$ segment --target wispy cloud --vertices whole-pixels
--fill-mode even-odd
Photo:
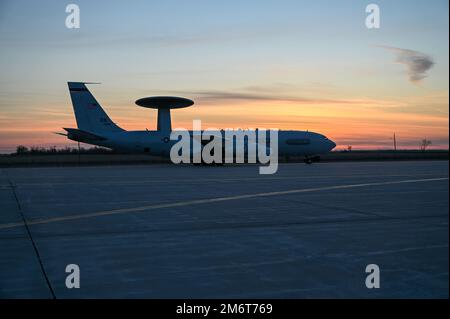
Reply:
[[[293,94],[288,94],[286,89],[274,87],[255,86],[238,89],[230,90],[203,90],[181,91],[171,92],[190,97],[202,102],[213,104],[221,104],[221,102],[229,103],[234,101],[239,102],[245,101],[252,102],[285,102],[315,104],[356,104],[361,103],[361,100],[341,99],[332,99],[300,96]]]
[[[250,27],[244,30],[236,28],[232,28],[225,30],[210,30],[206,29],[201,32],[191,32],[178,30],[176,33],[161,33],[137,34],[135,31],[129,32],[116,33],[108,31],[99,32],[85,31],[81,29],[75,33],[68,30],[51,30],[45,38],[31,37],[25,33],[18,34],[10,32],[6,30],[0,30],[0,39],[9,45],[24,47],[28,47],[31,45],[39,47],[49,47],[54,48],[83,50],[87,48],[92,49],[102,49],[109,50],[113,48],[120,49],[125,48],[132,48],[142,50],[148,48],[167,48],[201,46],[208,46],[235,43],[248,43],[252,41],[266,41],[271,38],[289,37],[299,33],[298,29],[287,26],[265,28],[257,27]]]
[[[432,57],[423,53],[417,51],[387,46],[379,46],[381,47],[395,53],[396,55],[396,62],[405,65],[407,69],[407,74],[410,82],[415,84],[419,83],[428,76],[427,73],[433,66],[435,63]]]
[[[187,94],[198,96],[198,98],[204,101],[228,101],[235,100],[244,101],[242,100],[251,101],[283,101],[288,102],[311,103],[315,102],[318,103],[331,102],[331,101],[323,99],[305,98],[303,97],[287,96],[283,94],[277,94],[257,93],[237,91],[226,91],[212,90],[208,91],[204,90],[205,91],[200,91],[184,92]]]

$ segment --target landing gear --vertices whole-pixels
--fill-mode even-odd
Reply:
[[[304,160],[305,163],[308,164],[308,165],[313,163],[314,162],[320,162],[320,156],[308,157],[307,155]]]

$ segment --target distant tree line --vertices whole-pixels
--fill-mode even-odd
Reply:
[[[101,147],[91,147],[87,148],[81,147],[78,150],[78,147],[71,147],[67,146],[63,148],[56,148],[56,146],[48,147],[49,148],[41,147],[27,147],[23,145],[16,146],[16,152],[10,155],[37,155],[72,154],[124,154],[121,152]],[[423,139],[420,144],[419,149],[420,151],[425,152],[432,143],[431,140]],[[352,146],[348,146],[348,148],[340,151],[343,152],[353,152]]]
[[[67,154],[118,154],[118,152],[106,148],[98,147],[92,147],[88,148],[80,147],[80,149],[77,147],[69,147],[67,146],[63,148],[57,148],[54,146],[46,148],[44,147],[31,147],[29,148],[23,145],[19,145],[16,149],[16,152],[11,155],[15,155],[21,156],[28,155],[44,155]]]

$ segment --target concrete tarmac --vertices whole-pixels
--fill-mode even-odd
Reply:
[[[258,175],[258,166],[250,165],[215,167],[165,165],[17,168],[2,168],[0,178],[0,298],[380,298],[449,298],[448,161],[416,161],[412,162],[367,162],[303,164],[281,164],[276,175]],[[365,285],[367,264],[377,264],[380,269],[380,289],[368,289]],[[77,264],[80,269],[80,288],[67,289],[65,282],[67,264]]]

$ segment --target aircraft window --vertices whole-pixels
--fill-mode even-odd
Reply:
[[[310,139],[288,139],[290,140],[286,140],[286,144],[291,145],[306,145],[310,144]]]

